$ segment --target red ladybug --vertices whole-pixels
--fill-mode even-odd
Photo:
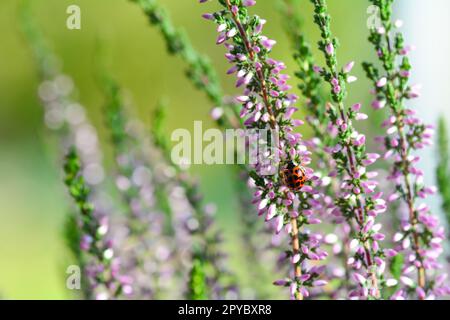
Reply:
[[[293,191],[297,191],[301,189],[305,184],[308,179],[307,178],[306,171],[304,167],[300,165],[295,165],[291,160],[281,171],[281,175],[283,182],[289,189]]]

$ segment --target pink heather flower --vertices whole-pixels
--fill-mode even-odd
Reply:
[[[291,118],[293,114],[297,111],[298,111],[298,108],[293,107],[289,107],[289,109],[288,107],[285,113],[284,118],[287,119]]]
[[[262,121],[266,123],[269,122],[270,119],[270,115],[268,113],[264,113],[261,118]]]
[[[261,43],[267,50],[271,50],[276,43],[276,41],[271,39],[266,38],[268,37],[262,36],[261,39],[262,40]]]
[[[291,282],[290,289],[290,293],[293,298],[296,295],[297,291],[298,288],[297,283],[293,282],[292,284]]]
[[[418,296],[420,300],[424,300],[426,298],[426,294],[424,290],[420,287],[417,287],[416,290],[417,296]]]
[[[374,100],[372,103],[372,107],[376,110],[378,110],[384,108],[386,104],[386,101],[384,100]]]
[[[273,284],[277,286],[285,286],[289,284],[289,280],[284,279],[280,279],[273,282]]]
[[[354,273],[353,275],[353,279],[354,278],[356,282],[360,283],[362,285],[366,282],[366,278],[360,274],[358,273]]]
[[[253,6],[257,3],[256,2],[255,0],[243,0],[243,2],[242,2],[244,6],[248,7]]]
[[[223,23],[225,24],[221,24],[216,28],[218,29],[216,29],[218,33],[220,33],[226,30],[227,28],[227,24]]]
[[[258,206],[258,210],[262,210],[263,209],[267,206],[268,202],[268,200],[266,199],[264,199],[260,201]]]
[[[378,241],[383,241],[385,239],[385,235],[381,233],[377,233],[373,235],[373,238]]]
[[[235,86],[238,88],[245,84],[245,78],[241,77],[242,78],[238,78],[238,80],[236,82]]]
[[[355,119],[359,121],[363,120],[367,120],[368,119],[368,115],[363,113],[357,113],[355,117]]]
[[[221,35],[220,33],[217,39],[216,42],[217,45],[221,44],[225,42],[227,38],[225,33],[221,33]]]
[[[92,237],[91,237],[88,235],[83,235],[80,242],[80,249],[84,251],[88,251],[89,250],[91,245],[93,241]]]
[[[238,32],[236,28],[233,28],[227,32],[226,36],[229,38],[231,38],[235,36]]]
[[[214,20],[214,15],[207,13],[206,13],[202,15],[203,18],[207,20]]]
[[[421,86],[422,85],[418,84],[411,87],[410,90],[408,94],[409,98],[418,98],[420,96],[421,92]]]
[[[367,156],[367,160],[372,161],[374,161],[369,164],[367,165],[369,165],[373,163],[378,159],[380,158],[380,155],[375,153],[368,153]]]
[[[364,144],[365,144],[366,140],[366,139],[365,135],[361,134],[359,134],[355,139],[353,144],[356,146],[360,146]]]
[[[218,107],[217,107],[211,110],[211,116],[213,120],[217,120],[221,118],[224,112],[222,108]]]
[[[276,232],[277,234],[280,233],[284,225],[284,221],[283,216],[279,215],[281,216],[277,216],[276,221]]]
[[[236,97],[236,100],[239,102],[246,102],[250,100],[251,99],[247,96],[240,96]]]
[[[275,204],[271,204],[268,209],[266,217],[266,221],[268,221],[272,220],[275,216],[277,212],[276,206]]]
[[[327,285],[328,282],[325,280],[317,280],[313,282],[313,285],[319,287]]]
[[[234,66],[230,68],[227,72],[228,75],[235,73],[237,70],[237,66]]]
[[[328,43],[325,48],[326,53],[330,56],[333,55],[335,50],[334,51],[334,47],[332,43]]]
[[[406,55],[410,53],[412,51],[416,49],[416,47],[414,46],[407,45],[409,46],[405,46],[400,52],[401,55]]]
[[[356,103],[358,104],[354,104],[351,109],[352,109],[352,111],[356,112],[360,111],[362,105],[360,104],[362,103]]]
[[[379,79],[376,85],[380,88],[380,87],[384,87],[387,83],[387,79],[388,78],[384,77],[380,79]]]
[[[311,274],[302,274],[302,275],[299,280],[302,282],[308,281],[311,277]]]
[[[348,73],[351,72],[352,68],[353,69],[355,63],[356,62],[352,61],[348,63],[347,63],[343,69],[344,73]]]
[[[294,254],[294,256],[292,256],[291,261],[292,264],[297,264],[300,260],[301,257],[300,254],[296,253],[298,254]]]
[[[313,66],[313,71],[316,73],[320,74],[323,70],[321,67],[317,66]]]

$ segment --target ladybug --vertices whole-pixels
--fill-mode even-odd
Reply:
[[[280,174],[284,184],[292,191],[297,191],[301,189],[305,184],[308,179],[306,173],[306,171],[304,167],[300,165],[296,165],[290,160],[285,167],[281,170]]]

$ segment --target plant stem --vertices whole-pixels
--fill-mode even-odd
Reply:
[[[256,71],[260,86],[261,92],[263,98],[264,104],[270,116],[270,125],[273,131],[277,126],[276,119],[271,105],[268,98],[268,91],[266,85],[266,81],[263,73],[262,68],[258,68],[254,67]],[[233,20],[238,29],[242,39],[243,39],[245,46],[251,60],[254,64],[256,61],[256,56],[251,44],[249,40],[246,32],[239,20],[239,18],[236,13],[232,9],[231,5],[230,0],[226,0],[226,2],[228,9],[232,14]]]

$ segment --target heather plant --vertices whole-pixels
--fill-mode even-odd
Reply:
[[[336,202],[338,209],[333,213],[345,217],[349,223],[354,225],[355,231],[355,236],[350,245],[355,252],[354,256],[349,262],[354,269],[352,277],[359,285],[359,290],[352,291],[350,295],[358,297],[380,298],[380,291],[383,286],[383,271],[385,267],[384,253],[379,246],[379,242],[385,239],[385,235],[379,231],[380,225],[376,223],[377,216],[386,211],[386,205],[381,193],[376,192],[377,181],[371,180],[376,176],[376,172],[369,172],[366,168],[374,163],[380,156],[375,153],[367,153],[365,143],[365,136],[357,131],[353,126],[353,122],[367,119],[366,115],[360,112],[361,104],[354,104],[348,108],[346,101],[347,92],[346,84],[354,80],[349,74],[352,67],[351,62],[340,69],[338,65],[337,56],[338,41],[331,32],[331,18],[327,10],[326,2],[322,0],[312,0],[314,7],[314,21],[318,26],[321,33],[321,39],[318,44],[324,55],[326,67],[317,71],[330,86],[332,103],[327,104],[327,112],[330,121],[338,135],[338,142],[332,150],[338,170],[345,176],[340,186],[342,191]]]
[[[348,247],[353,231],[352,225],[347,223],[342,217],[330,215],[336,207],[334,201],[339,193],[339,181],[343,175],[337,172],[336,163],[330,151],[337,143],[337,133],[330,124],[327,115],[324,88],[324,82],[318,70],[311,47],[302,31],[303,27],[298,5],[300,1],[292,0],[282,0],[280,4],[280,10],[285,22],[285,28],[294,49],[294,56],[298,69],[295,73],[298,80],[298,87],[304,100],[303,104],[306,112],[305,120],[313,134],[313,138],[305,142],[314,155],[317,168],[317,174],[321,175],[322,179],[321,189],[323,206],[322,213],[323,218],[336,225],[333,231],[325,236],[325,243],[330,245],[333,253],[334,261],[328,261],[326,270],[327,278],[333,282],[333,288],[326,293],[331,297],[347,296],[350,287],[349,280],[350,274],[345,266],[349,257]]]
[[[400,21],[394,21],[392,17],[392,10],[393,0],[375,0],[371,3],[379,9],[381,25],[371,29],[369,40],[375,48],[381,67],[377,67],[373,64],[365,63],[364,67],[368,77],[373,82],[375,99],[372,105],[375,109],[382,109],[386,106],[389,110],[388,117],[383,126],[386,131],[386,136],[378,139],[383,145],[384,159],[392,159],[393,163],[389,179],[395,184],[396,190],[389,198],[392,203],[398,199],[402,200],[404,204],[401,208],[401,229],[393,236],[397,244],[393,250],[408,257],[403,264],[401,280],[403,286],[395,293],[395,297],[411,295],[415,295],[420,299],[425,299],[431,295],[438,295],[445,292],[439,288],[441,281],[434,282],[435,270],[441,268],[438,259],[443,250],[440,244],[445,238],[444,229],[440,227],[437,218],[432,215],[427,205],[423,201],[426,197],[435,193],[436,187],[426,187],[423,182],[423,171],[417,167],[421,158],[414,153],[432,143],[433,127],[425,124],[416,116],[416,112],[407,106],[409,100],[419,97],[418,87],[409,85],[411,73],[411,66],[407,55],[411,47],[405,44],[403,34],[397,30],[401,25]],[[416,280],[413,280],[414,274],[411,269],[415,269]]]
[[[87,185],[82,174],[82,164],[75,148],[71,148],[66,158],[64,166],[65,176],[65,181],[70,195],[73,199],[79,212],[74,219],[80,229],[80,247],[83,252],[80,257],[83,262],[83,274],[89,281],[90,288],[82,290],[94,294],[96,299],[111,299],[118,298],[122,292],[122,280],[118,268],[120,263],[114,255],[114,251],[112,247],[112,243],[108,238],[109,223],[106,215],[98,211],[89,199],[91,191]]]
[[[279,134],[279,139],[272,139],[270,148],[264,155],[264,159],[258,158],[257,163],[252,166],[250,173],[256,188],[254,199],[260,215],[265,215],[265,221],[275,220],[275,230],[278,234],[285,228],[290,237],[291,247],[287,252],[287,257],[292,265],[291,273],[288,278],[276,281],[277,285],[289,286],[292,298],[300,300],[309,295],[308,288],[325,285],[324,281],[319,279],[322,268],[308,264],[308,261],[324,260],[328,254],[319,248],[321,236],[307,231],[306,226],[322,222],[314,214],[316,190],[311,186],[319,180],[309,168],[308,173],[310,180],[297,194],[283,184],[277,171],[273,172],[274,160],[279,159],[286,163],[292,161],[306,165],[310,163],[310,154],[301,142],[301,135],[293,132],[293,128],[302,124],[302,121],[290,119],[296,110],[294,104],[298,97],[288,93],[291,87],[286,83],[288,77],[280,72],[286,68],[284,64],[269,57],[269,54],[276,42],[261,34],[265,21],[257,16],[249,15],[247,7],[255,5],[255,1],[228,1],[219,1],[223,9],[211,14],[205,14],[204,18],[214,21],[217,25],[218,37],[216,41],[218,45],[224,44],[227,51],[226,58],[233,65],[228,74],[237,73],[236,87],[244,87],[244,94],[235,99],[242,104],[240,115],[245,119],[244,125],[249,129],[259,128],[264,129],[269,128]]]

